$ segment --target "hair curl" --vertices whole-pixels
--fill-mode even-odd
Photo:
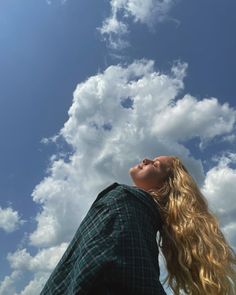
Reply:
[[[236,255],[232,247],[231,248],[220,229],[218,218],[212,213],[208,207],[208,202],[201,192],[196,183],[178,157],[171,157],[173,160],[172,168],[169,176],[162,187],[158,190],[150,190],[148,191],[155,201],[158,203],[163,223],[160,233],[158,243],[165,260],[165,265],[169,274],[164,278],[164,283],[168,282],[175,295],[180,295],[183,290],[185,294],[194,295],[236,295],[236,273],[235,269],[236,261]]]

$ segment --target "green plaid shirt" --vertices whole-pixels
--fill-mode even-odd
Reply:
[[[136,187],[123,184],[119,184],[115,182],[100,192],[82,221],[75,235],[64,254],[39,295],[116,295],[120,294],[139,295],[166,295],[166,294],[159,280],[159,269],[158,256],[159,252],[156,237],[157,232],[160,228],[161,224],[160,216],[157,205],[148,193]]]

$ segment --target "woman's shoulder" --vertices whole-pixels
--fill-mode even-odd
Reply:
[[[98,200],[104,196],[109,194],[110,195],[115,196],[122,195],[131,194],[137,197],[141,200],[145,201],[145,203],[149,203],[149,205],[155,205],[156,207],[156,202],[154,201],[149,193],[140,188],[139,187],[121,183],[114,182],[103,189],[97,196],[96,200]]]
[[[97,196],[96,201],[103,197],[105,195],[109,192],[112,191],[119,186],[120,186],[120,184],[116,182],[115,182],[111,184],[106,187],[101,191],[99,192]]]
[[[96,198],[96,202],[109,205],[112,207],[116,208],[117,205],[120,204],[120,206],[126,205],[127,207],[132,206],[133,209],[139,207],[145,209],[142,213],[146,212],[155,219],[157,218],[160,224],[160,217],[159,208],[157,204],[149,193],[143,190],[138,187],[126,184],[114,182],[101,191]]]
[[[149,194],[147,193],[141,189],[137,187],[121,183],[115,182],[106,187],[102,190],[101,190],[97,196],[97,200],[101,198],[109,193],[109,195],[114,195],[118,193],[118,194],[122,193],[126,193],[128,192],[132,194],[140,194],[145,195]]]

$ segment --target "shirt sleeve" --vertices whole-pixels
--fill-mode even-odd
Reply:
[[[112,262],[114,258],[114,248],[115,242],[113,237],[115,230],[116,217],[110,213],[110,209],[105,203],[95,202],[90,209],[82,221],[74,237],[68,247],[66,251],[46,283],[40,295],[57,295],[61,294],[72,295],[78,294],[83,295],[87,295],[95,283],[103,274]]]

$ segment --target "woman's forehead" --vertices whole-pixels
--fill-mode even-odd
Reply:
[[[171,164],[172,159],[170,158],[172,157],[166,156],[157,156],[159,157],[155,157],[154,160],[155,162],[157,160],[163,163],[170,164]]]

